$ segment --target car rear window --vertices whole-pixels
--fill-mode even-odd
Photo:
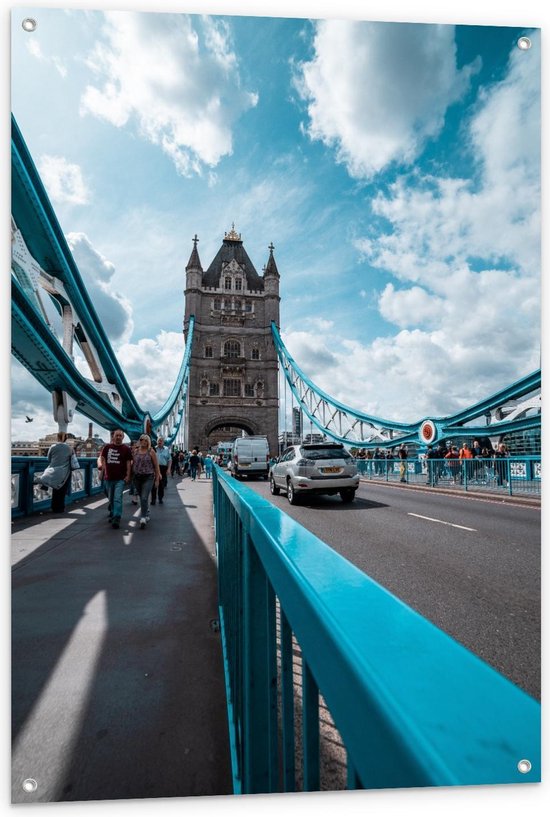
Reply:
[[[300,450],[300,454],[305,458],[313,460],[328,459],[351,459],[351,455],[343,448],[322,447],[318,448],[302,448]]]

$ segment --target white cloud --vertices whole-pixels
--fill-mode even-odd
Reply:
[[[97,44],[87,63],[97,75],[97,85],[88,85],[81,99],[81,111],[104,119],[117,127],[122,127],[135,119],[141,136],[161,148],[172,160],[180,174],[187,176],[202,172],[203,166],[214,167],[222,157],[232,153],[232,128],[242,113],[257,104],[257,95],[241,89],[236,56],[232,50],[227,24],[208,17],[199,18],[195,29],[192,18],[184,15],[105,12],[104,40]]]
[[[90,193],[84,181],[81,169],[78,165],[70,163],[63,157],[47,155],[42,155],[39,159],[37,165],[42,180],[52,201],[57,204],[64,203],[82,205],[87,204],[90,199]]]
[[[132,308],[127,298],[112,288],[112,280],[115,270],[114,265],[95,249],[86,235],[82,233],[68,233],[67,241],[83,279],[87,291],[110,341],[124,341],[130,336],[133,330]]]
[[[424,325],[438,325],[441,321],[441,310],[445,307],[442,299],[432,296],[423,288],[416,286],[409,289],[396,291],[391,283],[386,286],[379,299],[379,306],[380,312],[385,319],[403,328]]]
[[[514,48],[505,80],[482,90],[466,132],[479,170],[477,184],[461,178],[422,176],[419,170],[399,179],[385,195],[379,194],[373,205],[374,213],[389,225],[387,234],[369,234],[355,243],[369,265],[392,275],[399,284],[387,283],[376,299],[382,316],[401,330],[366,345],[346,339],[335,331],[320,338],[306,332],[283,335],[291,354],[319,387],[347,404],[376,416],[412,422],[427,416],[445,416],[467,406],[540,367],[540,222],[539,105],[539,33],[533,32],[533,48],[526,54]],[[330,367],[323,362],[328,354]]]
[[[316,22],[314,45],[315,55],[312,61],[301,64],[296,83],[301,96],[308,104],[309,123],[307,131],[312,139],[317,139],[336,149],[338,160],[346,164],[349,174],[359,178],[371,177],[393,162],[413,163],[430,137],[435,137],[442,129],[447,108],[467,91],[471,75],[479,69],[479,61],[457,70],[453,25],[394,24],[328,20]]]
[[[27,42],[27,48],[30,54],[38,60],[45,63],[51,63],[57,70],[61,77],[65,78],[68,73],[65,63],[57,56],[49,57],[45,56],[39,42],[35,37],[31,37]]]
[[[144,338],[135,343],[126,343],[117,348],[117,357],[140,406],[146,411],[153,413],[161,408],[169,396],[177,377],[183,358],[185,347],[183,332],[170,332],[162,331],[154,338]]]

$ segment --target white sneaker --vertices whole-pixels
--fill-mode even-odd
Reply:
[[[146,517],[142,517],[140,521],[140,528],[143,529],[146,527],[147,519]]]

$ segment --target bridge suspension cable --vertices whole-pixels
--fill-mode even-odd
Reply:
[[[489,397],[457,413],[446,417],[428,418],[409,424],[396,422],[369,415],[344,405],[324,392],[309,379],[295,362],[283,342],[277,327],[272,323],[272,332],[282,371],[299,406],[320,431],[335,440],[360,448],[391,447],[404,443],[430,444],[460,435],[477,436],[500,436],[519,431],[541,429],[541,373],[539,369]]]
[[[60,430],[66,430],[76,410],[106,428],[120,427],[132,438],[138,436],[146,427],[154,433],[160,430],[170,442],[176,436],[183,417],[192,339],[192,324],[181,367],[170,396],[160,411],[152,416],[140,407],[127,381],[89,296],[32,158],[15,120],[12,115],[12,351],[14,355],[41,384],[52,393],[54,418]],[[57,336],[47,308],[48,301],[52,303],[61,320],[61,341]],[[86,378],[75,361],[75,345],[81,351],[91,376]]]

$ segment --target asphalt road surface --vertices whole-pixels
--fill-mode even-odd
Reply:
[[[517,505],[499,500],[493,501],[363,482],[353,503],[345,506],[338,496],[302,498],[299,506],[291,506],[283,494],[272,498],[267,481],[252,481],[247,484],[294,518],[371,577],[533,696],[540,700],[540,626],[541,610],[540,587],[540,508]]]

